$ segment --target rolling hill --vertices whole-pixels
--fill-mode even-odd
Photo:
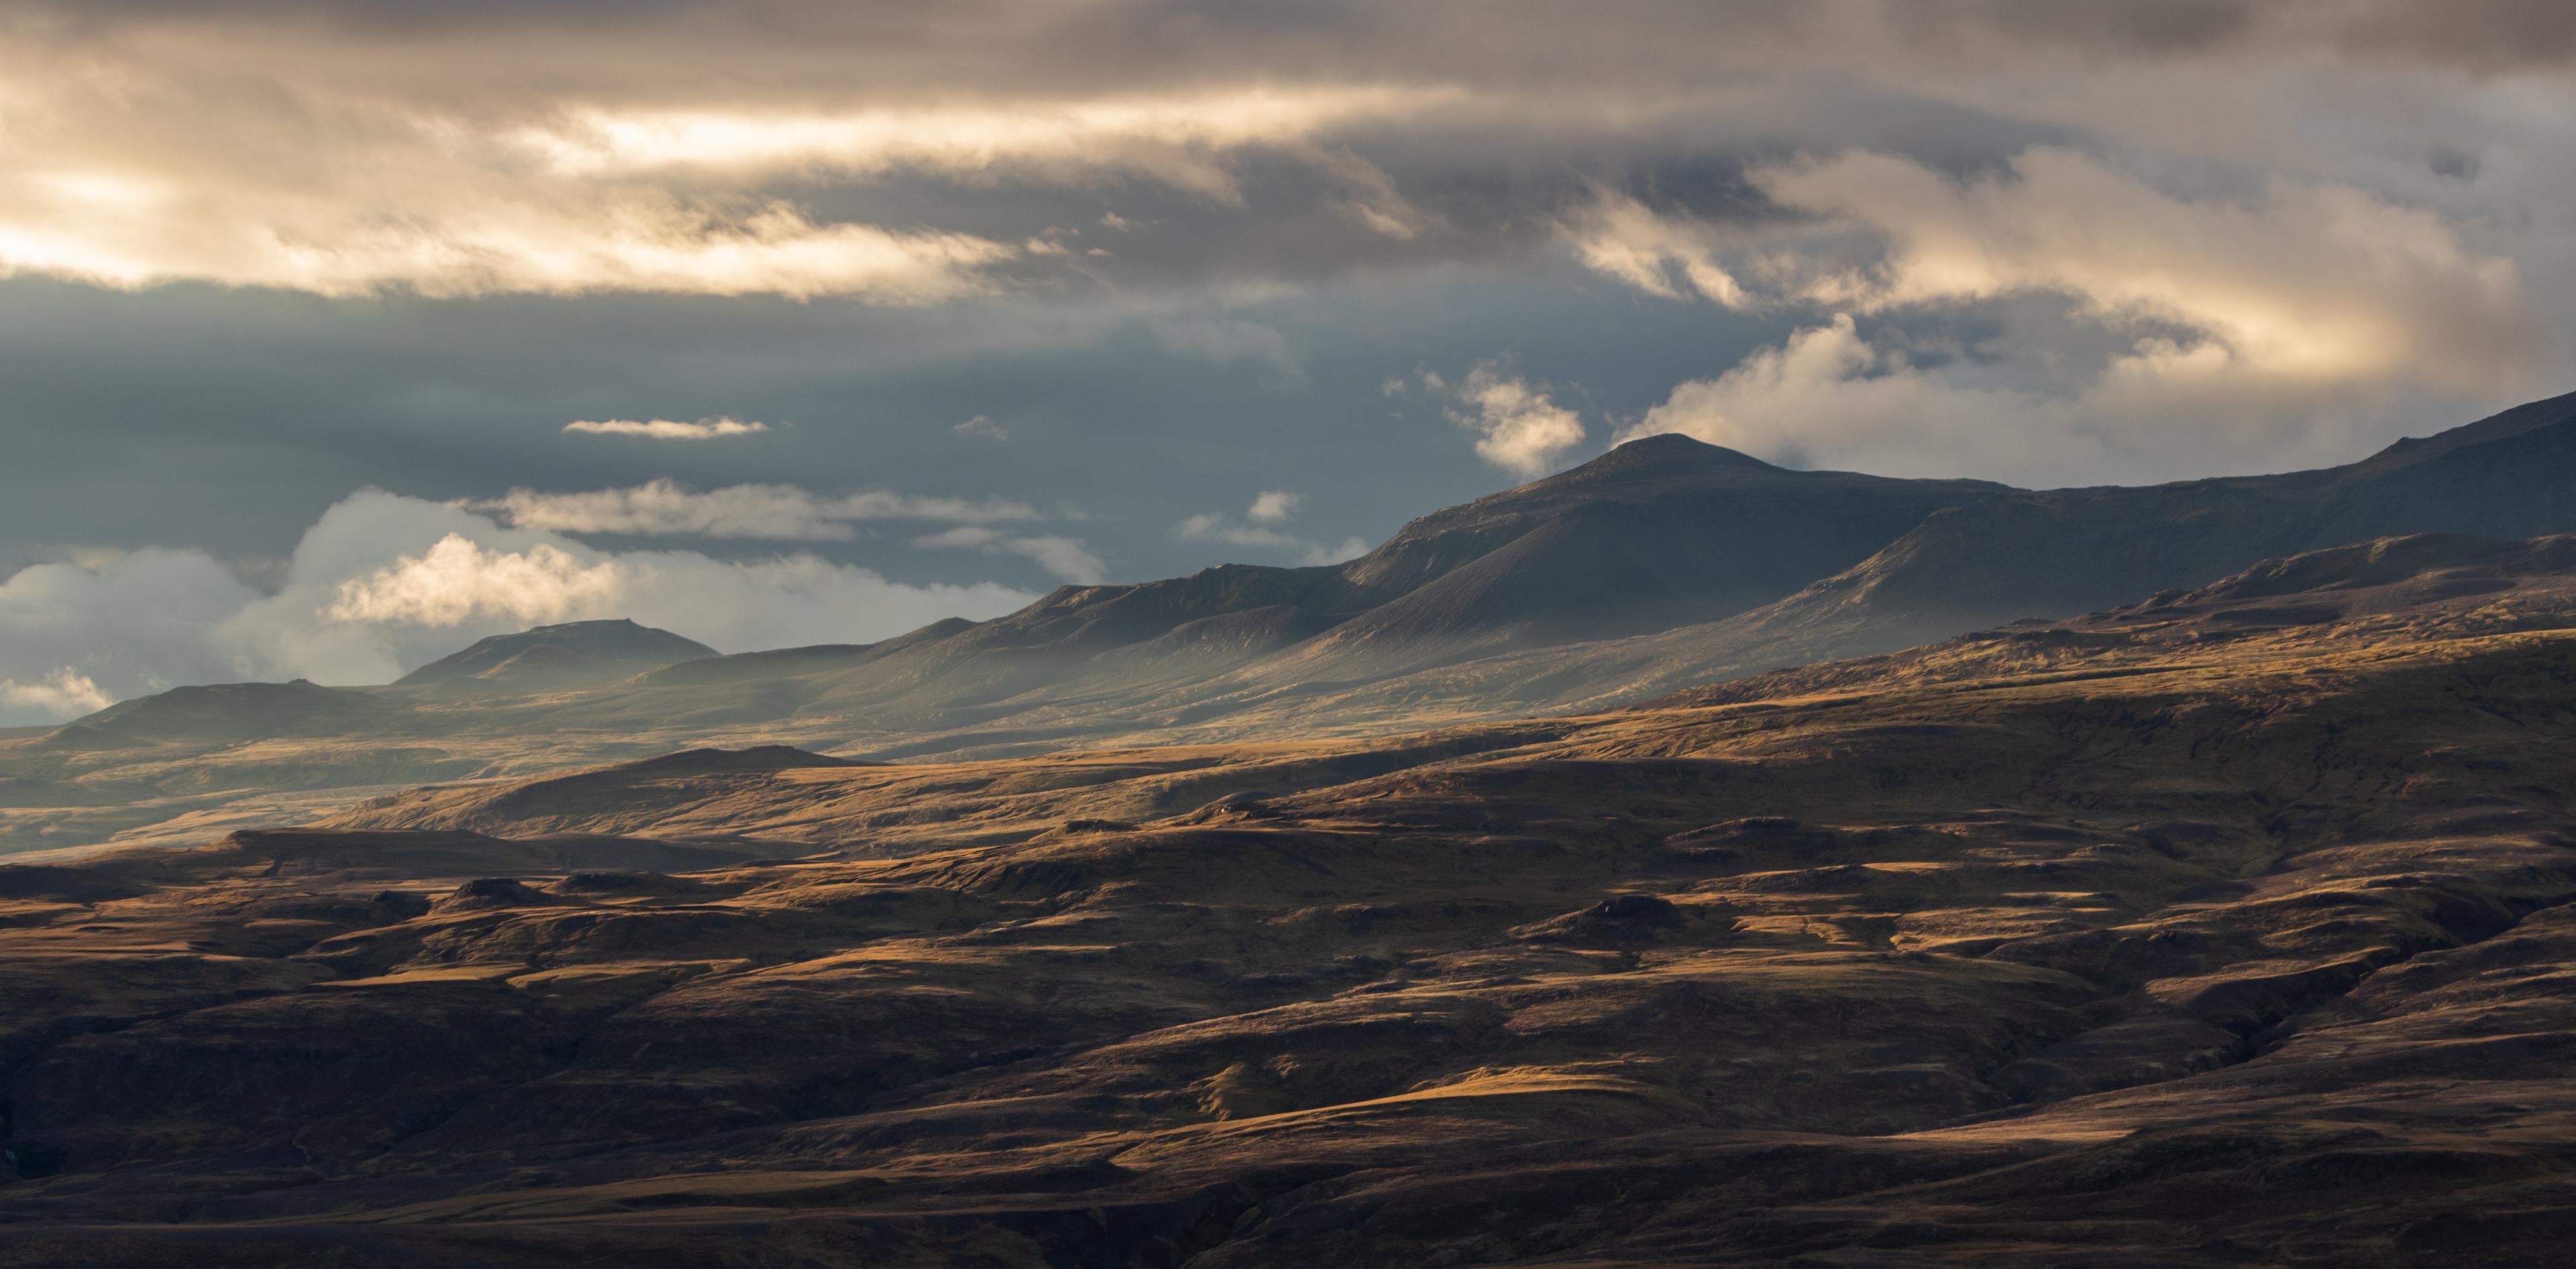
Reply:
[[[1394,1266],[2548,1264],[2576,1219],[2564,1172],[2576,1153],[2576,823],[2562,781],[2576,757],[2576,540],[2423,535],[2302,553],[2114,609],[1708,685],[1617,710],[1381,736],[1091,750],[865,766],[792,751],[686,752],[563,774],[405,790],[302,829],[0,867],[0,1077],[12,1102],[0,1199],[0,1266],[636,1265]]]

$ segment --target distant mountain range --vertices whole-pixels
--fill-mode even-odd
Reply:
[[[2438,532],[2509,540],[2576,531],[2576,394],[2535,403],[2334,469],[2148,486],[2029,491],[1975,480],[1913,480],[1787,469],[1672,434],[1638,440],[1571,471],[1417,519],[1371,553],[1337,567],[1222,566],[1159,582],[1062,588],[1015,614],[980,623],[951,619],[878,644],[816,646],[724,656],[676,635],[619,621],[556,625],[486,640],[379,689],[327,689],[304,683],[187,688],[119,705],[41,737],[0,744],[0,849],[86,844],[117,832],[194,833],[234,826],[229,808],[330,807],[389,784],[527,775],[695,745],[780,743],[863,758],[998,757],[1085,746],[1351,734],[1628,705],[1700,684],[1828,659],[1870,656],[2022,619],[2066,617],[2213,582],[2268,559],[2387,537]]]

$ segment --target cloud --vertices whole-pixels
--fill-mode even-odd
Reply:
[[[1724,235],[1708,224],[1662,216],[1630,196],[1600,188],[1592,204],[1568,218],[1562,229],[1579,260],[1588,268],[1664,298],[1677,300],[1695,296],[1733,309],[1750,303],[1745,290],[1718,259],[1717,248]]]
[[[366,575],[341,581],[321,616],[330,621],[452,627],[484,619],[541,625],[570,619],[573,614],[601,611],[600,605],[617,594],[623,582],[618,564],[605,560],[586,561],[565,548],[540,542],[519,551],[488,549],[462,534],[451,532],[418,556],[405,556]]]
[[[555,172],[582,176],[621,175],[678,169],[735,174],[793,173],[868,176],[908,167],[980,173],[1004,169],[1025,179],[1092,184],[1106,174],[1138,176],[1231,204],[1241,197],[1234,179],[1212,156],[1236,148],[1295,144],[1349,121],[1417,111],[1459,96],[1436,86],[1311,85],[1288,87],[1242,87],[1148,96],[1099,96],[977,105],[895,107],[827,113],[702,109],[592,109],[514,134],[509,141],[542,158]],[[1340,155],[1318,155],[1329,171],[1368,187],[1373,170]]]
[[[915,586],[804,553],[729,562],[686,551],[607,552],[546,531],[505,527],[461,508],[369,490],[336,503],[305,533],[274,592],[252,590],[201,551],[142,550],[93,565],[49,564],[23,569],[0,587],[0,724],[52,721],[73,705],[145,694],[181,683],[303,677],[334,684],[381,683],[482,636],[551,621],[625,617],[681,633],[727,651],[884,638],[948,616],[992,617],[1024,605],[1033,595],[996,584]]]
[[[2458,391],[2491,391],[2528,384],[2546,355],[2545,327],[2526,299],[2512,261],[2471,251],[2440,219],[2348,187],[2271,180],[2255,199],[2176,197],[2086,154],[2037,146],[2012,159],[2009,172],[1961,182],[1905,158],[1865,152],[1759,170],[1753,181],[1780,205],[1866,227],[1886,240],[1884,258],[1865,268],[1804,278],[1799,297],[1867,312],[1985,300],[2025,292],[2059,293],[2078,299],[2089,317],[2109,325],[2177,324],[2225,346],[2232,356],[2274,374],[2325,380],[2404,375]]]
[[[922,520],[979,523],[1036,520],[1039,512],[1017,501],[912,496],[878,489],[828,498],[789,484],[745,484],[698,492],[664,478],[637,486],[593,491],[548,493],[516,488],[495,499],[466,501],[466,509],[498,513],[512,527],[582,534],[614,534],[845,542],[857,536],[853,521]]]
[[[564,432],[631,436],[662,440],[702,440],[767,432],[771,429],[766,422],[737,420],[729,417],[717,417],[688,422],[665,420],[636,421],[632,420],[578,421],[564,425]]]
[[[1087,585],[1102,584],[1106,579],[1106,566],[1103,560],[1080,540],[1062,536],[1037,536],[1008,539],[999,544],[1003,550],[1029,558],[1051,573],[1066,580]]]
[[[1290,490],[1268,490],[1257,495],[1246,512],[1248,518],[1257,522],[1273,524],[1286,521],[1304,501],[1304,495]]]
[[[1357,537],[1347,538],[1337,545],[1327,545],[1273,526],[1284,523],[1304,501],[1304,495],[1292,491],[1275,490],[1259,493],[1245,513],[1250,524],[1235,523],[1223,514],[1208,513],[1189,516],[1174,526],[1173,535],[1179,541],[1213,543],[1295,554],[1300,564],[1309,566],[1339,563],[1367,552],[1370,544]]]
[[[1035,520],[1043,517],[1026,503],[1004,499],[977,500],[946,496],[915,496],[880,489],[844,495],[826,502],[826,513],[833,518],[860,520],[891,520],[914,519],[980,523]]]
[[[2242,465],[2253,456],[2288,456],[2306,466],[2335,462],[2349,450],[2348,420],[2374,403],[2373,385],[2323,388],[2304,377],[2270,372],[2213,341],[2142,340],[2070,390],[2054,392],[2022,385],[2014,376],[1972,366],[1924,367],[1869,343],[1847,313],[1758,352],[1714,379],[1685,382],[1619,438],[1678,432],[1792,466],[1848,469],[1903,476],[1982,477],[2033,486],[2081,484],[2108,465],[2151,478],[2182,479]]]
[[[33,717],[51,721],[75,718],[101,710],[115,701],[89,677],[65,665],[36,680],[22,683],[14,679],[0,678],[0,720],[13,722]]]
[[[433,297],[630,292],[717,296],[847,297],[881,305],[935,304],[1075,272],[1069,248],[1044,233],[985,233],[950,224],[881,224],[823,212],[832,190],[917,179],[1089,189],[1115,179],[1155,182],[1210,206],[1240,206],[1239,157],[1296,155],[1380,234],[1427,222],[1374,166],[1310,139],[1352,123],[1407,115],[1460,95],[1436,84],[1183,86],[1124,96],[1087,89],[1052,99],[1025,90],[871,100],[844,80],[804,106],[690,79],[706,42],[682,40],[652,50],[630,78],[586,87],[549,71],[475,90],[466,83],[539,55],[496,30],[460,28],[448,50],[473,50],[444,74],[421,74],[445,52],[238,14],[209,14],[184,35],[158,29],[90,43],[79,38],[113,23],[9,25],[25,41],[0,55],[11,144],[0,158],[0,275],[34,275],[129,290],[190,281],[351,297],[404,291]],[[553,65],[596,64],[611,41],[596,40]],[[785,68],[775,48],[755,55],[764,80]]]
[[[0,676],[24,689],[45,687],[67,670],[103,694],[121,699],[181,683],[240,678],[233,658],[209,639],[209,628],[261,598],[204,552],[145,549],[81,564],[55,563],[30,566],[0,581]],[[59,721],[65,695],[30,696],[21,690],[0,701],[0,726]]]
[[[980,440],[997,442],[1009,439],[1010,433],[1008,428],[985,415],[979,414],[953,425],[952,431],[959,436]]]
[[[1274,328],[1238,318],[1200,316],[1157,320],[1148,324],[1159,342],[1170,352],[1221,365],[1250,361],[1265,366],[1263,377],[1268,386],[1293,387],[1307,383],[1309,374],[1290,348],[1285,337]]]
[[[1565,453],[1586,440],[1587,430],[1577,414],[1556,404],[1546,392],[1507,372],[1499,360],[1478,364],[1454,387],[1437,374],[1425,372],[1420,381],[1426,390],[1447,395],[1455,404],[1449,411],[1450,421],[1476,435],[1475,451],[1489,463],[1524,476],[1540,475],[1554,467]]]
[[[2081,482],[2113,469],[2133,479],[2201,476],[2245,467],[2329,463],[2344,455],[2355,419],[2386,411],[2392,402],[2453,403],[2453,410],[2532,388],[2550,365],[2550,322],[2527,301],[2512,261],[2472,250],[2438,218],[2344,187],[2271,180],[2255,195],[2180,197],[2086,155],[2044,146],[2023,152],[2002,172],[1959,181],[1892,155],[1850,154],[1757,170],[1752,180],[1780,204],[1877,240],[1868,257],[1836,264],[1819,254],[1764,273],[1769,302],[1831,314],[1713,378],[1684,382],[1623,436],[1675,430],[1772,458],[1898,474],[1978,475],[2036,483]],[[2018,308],[2047,314],[2046,320],[2007,320],[1973,344],[1912,337],[1959,313],[1989,322]]]
[[[1999,170],[1962,181],[1904,156],[1859,151],[1753,167],[1750,185],[1798,220],[1761,229],[1723,228],[1657,213],[1626,196],[1608,192],[1564,229],[1579,259],[1596,271],[1665,298],[1902,318],[2033,294],[2071,298],[2080,318],[2142,341],[2183,335],[2223,346],[2237,363],[2271,375],[2327,382],[2401,377],[2462,394],[2503,394],[2530,387],[2549,358],[2550,325],[2529,303],[2512,260],[2472,249],[2438,216],[2346,186],[2272,178],[2255,194],[2176,195],[2094,156],[2052,145],[2025,148]],[[1746,281],[1718,258],[1722,244],[1750,258]]]
[[[849,297],[890,305],[924,304],[992,290],[988,269],[1019,257],[1021,249],[959,232],[892,230],[860,223],[816,221],[780,200],[689,196],[665,190],[568,188],[487,172],[431,185],[403,175],[398,142],[376,152],[336,157],[363,171],[309,173],[307,181],[343,176],[350,188],[328,191],[265,187],[218,173],[98,174],[48,179],[0,169],[0,275],[40,275],[131,291],[180,280],[287,289],[345,298],[400,290],[446,298],[512,293],[575,295],[620,291],[722,296]],[[421,138],[424,166],[433,166],[434,138]],[[245,157],[249,173],[265,171],[265,158]],[[38,157],[79,164],[76,155]]]
[[[731,446],[724,480],[812,481],[791,462],[1022,463],[1151,508],[1125,529],[1160,538],[1187,513],[1236,505],[1170,491],[1174,464],[1205,477],[1224,461],[1167,444],[1164,420],[1206,416],[1209,375],[1140,374],[1133,347],[1317,388],[1310,421],[1262,408],[1239,419],[1275,482],[1313,489],[1328,455],[1367,445],[1380,464],[1348,494],[1394,500],[1443,459],[1324,415],[1347,387],[1420,362],[1457,372],[1498,347],[1591,390],[1508,436],[1482,405],[1449,400],[1489,460],[1527,475],[1584,450],[1559,441],[1851,314],[1870,363],[1811,395],[1847,420],[1730,422],[1772,452],[1842,462],[1938,458],[1862,436],[1858,399],[1910,383],[1932,404],[1992,401],[2071,432],[1954,456],[2098,480],[2298,462],[2347,406],[2383,439],[2562,376],[2576,252],[2554,223],[2576,155],[2564,74],[2498,74],[2569,56],[2565,5],[2304,0],[2036,4],[2023,0],[1644,1],[1617,17],[1525,0],[1232,8],[1176,21],[1161,0],[938,6],[644,3],[446,4],[0,0],[0,268],[160,292],[98,297],[30,278],[9,284],[15,322],[81,312],[224,324],[235,367],[194,339],[168,341],[63,403],[27,404],[10,424],[58,431],[201,413],[167,405],[221,387],[220,463],[190,441],[151,458],[87,459],[86,489],[132,490],[153,464],[207,487],[256,468],[269,507],[450,459],[430,480],[483,495],[453,458],[468,450],[539,490],[639,481],[547,469],[481,431],[477,411],[551,420],[570,402],[700,400],[813,420],[860,396],[930,429],[986,409],[1021,428],[1016,445],[938,453],[808,426],[791,456]],[[2113,372],[2215,405],[2204,419],[2073,412]],[[40,558],[33,542],[152,540],[142,528],[43,527],[55,512],[22,497],[10,563]],[[202,540],[274,555],[300,526],[240,511]],[[2082,337],[1984,329],[1997,309],[2046,296]],[[637,291],[813,299],[808,310],[611,293]],[[813,516],[778,541],[834,541],[863,522]],[[406,291],[458,299],[516,291],[583,300],[413,303]],[[278,287],[385,302],[221,294],[218,286]],[[550,336],[495,356],[498,334],[543,321]],[[696,381],[688,396],[636,391],[638,375]],[[1160,446],[1159,483],[1115,464]],[[834,297],[937,309],[852,313]],[[946,480],[886,469],[871,478],[936,489]]]
[[[1219,512],[1189,516],[1174,527],[1174,536],[1181,541],[1206,542],[1271,549],[1304,549],[1311,545],[1306,539],[1275,529],[1234,524]]]
[[[913,539],[914,547],[924,549],[974,549],[989,554],[1010,554],[1030,559],[1051,574],[1076,584],[1097,585],[1106,581],[1106,563],[1081,540],[1063,536],[1016,536],[986,527],[968,525]]]
[[[1342,563],[1368,553],[1372,545],[1364,538],[1355,535],[1346,537],[1339,544],[1317,546],[1307,551],[1300,561],[1305,566],[1322,566]]]

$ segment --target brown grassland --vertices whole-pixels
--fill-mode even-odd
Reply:
[[[2557,1259],[2576,1230],[2576,551],[2564,539],[2502,550],[2420,539],[2317,554],[2127,609],[1699,688],[1640,708],[1402,735],[1096,751],[984,761],[849,763],[786,749],[704,750],[537,780],[430,786],[373,800],[306,828],[236,832],[209,846],[25,856],[0,869],[0,1066],[25,1179],[0,1182],[0,1265],[1366,1266],[2532,1264]]]

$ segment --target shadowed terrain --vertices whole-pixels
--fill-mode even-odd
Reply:
[[[488,639],[384,687],[349,689],[299,683],[196,686],[121,704],[61,728],[0,737],[0,852],[102,844],[192,844],[235,828],[314,821],[404,785],[458,779],[515,779],[684,748],[774,745],[873,759],[998,759],[1101,746],[1362,737],[1630,705],[1695,685],[1823,660],[1869,656],[2029,617],[2060,618],[2218,579],[2261,561],[2388,536],[2455,532],[2510,540],[2576,530],[2576,396],[2539,402],[2335,469],[2160,485],[2029,492],[1994,484],[1790,470],[1672,434],[1633,441],[1578,469],[1416,519],[1371,553],[1338,566],[1291,569],[1227,565],[1163,582],[1067,587],[993,622],[942,621],[886,642],[719,655],[676,635],[615,621],[571,623]]]
[[[683,751],[578,771],[389,791],[302,829],[234,832],[205,847],[46,853],[0,869],[0,1065],[19,1180],[0,1183],[0,1265],[1369,1265],[2545,1264],[2576,1228],[2576,805],[2576,540],[2413,536],[2301,554],[2079,619],[2022,623],[1889,654],[1736,678],[1613,710],[1386,736],[1097,748],[1028,757],[853,763],[791,748]]]

